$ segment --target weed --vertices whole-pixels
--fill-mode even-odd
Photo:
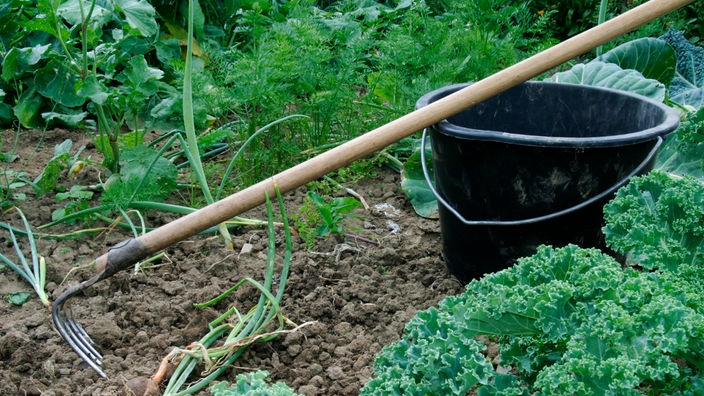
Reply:
[[[306,199],[296,215],[293,216],[294,224],[300,236],[310,250],[318,237],[323,237],[329,234],[333,234],[344,235],[344,229],[343,222],[356,216],[350,212],[362,204],[357,199],[349,197],[337,197],[326,200],[316,193],[311,191],[307,195]]]

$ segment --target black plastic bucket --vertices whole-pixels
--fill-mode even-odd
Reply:
[[[541,82],[526,82],[430,127],[435,186],[433,190],[438,199],[444,258],[450,272],[463,281],[508,267],[519,257],[533,254],[540,243],[560,246],[571,243],[586,247],[603,247],[602,222],[604,205],[629,178],[650,170],[664,136],[678,127],[679,117],[673,109],[643,96],[616,90],[569,84]],[[466,86],[458,83],[429,93],[417,101],[417,108],[423,107]]]

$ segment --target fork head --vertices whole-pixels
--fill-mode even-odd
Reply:
[[[56,328],[60,334],[77,354],[92,368],[103,378],[107,379],[107,375],[101,370],[102,360],[102,355],[95,349],[93,341],[80,324],[75,319],[69,307],[64,306],[69,298],[101,279],[101,274],[99,274],[81,283],[69,287],[56,298],[52,305],[52,318]]]
[[[102,360],[102,355],[95,349],[93,341],[80,324],[74,318],[70,309],[64,306],[68,299],[97,282],[107,278],[137,262],[153,251],[146,248],[140,240],[131,238],[117,244],[110,248],[108,252],[95,260],[96,275],[78,284],[70,286],[57,297],[52,304],[52,319],[59,333],[79,356],[102,377],[107,379],[106,374],[101,370]]]

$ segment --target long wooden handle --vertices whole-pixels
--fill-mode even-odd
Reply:
[[[133,264],[143,258],[257,206],[264,202],[266,193],[273,197],[276,185],[283,193],[292,190],[381,149],[410,135],[544,72],[655,19],[694,1],[692,0],[651,0],[623,14],[567,40],[420,109],[399,118],[319,155],[201,209],[158,228],[138,238],[112,248],[110,252],[96,259],[97,269],[106,277]]]

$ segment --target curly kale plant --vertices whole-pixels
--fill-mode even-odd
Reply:
[[[704,385],[704,307],[704,300],[698,290],[672,273],[648,273],[624,268],[612,258],[595,249],[584,249],[571,245],[560,249],[542,246],[534,256],[521,259],[516,266],[471,282],[463,295],[443,299],[439,307],[420,312],[407,326],[404,338],[382,350],[375,363],[375,376],[362,390],[362,395],[426,395],[465,394],[474,389],[481,395],[586,395],[693,394]],[[499,344],[499,356],[490,361],[482,344],[475,340],[476,335],[488,335]]]
[[[673,173],[680,175],[689,175],[704,181],[704,106],[697,111],[687,114],[686,119],[681,123],[676,132],[668,136],[667,139],[656,160],[655,169]]]
[[[628,263],[650,270],[655,269],[669,270],[677,273],[686,270],[703,271],[704,261],[704,185],[698,180],[688,176],[681,177],[659,172],[652,172],[648,175],[632,179],[628,185],[618,191],[615,199],[604,207],[606,224],[603,231],[609,246],[627,256]]]
[[[220,382],[213,385],[210,389],[213,396],[300,396],[285,384],[279,382],[272,384],[268,384],[268,371],[257,371],[246,375],[242,374],[237,375],[236,383],[231,385],[226,382]]]

